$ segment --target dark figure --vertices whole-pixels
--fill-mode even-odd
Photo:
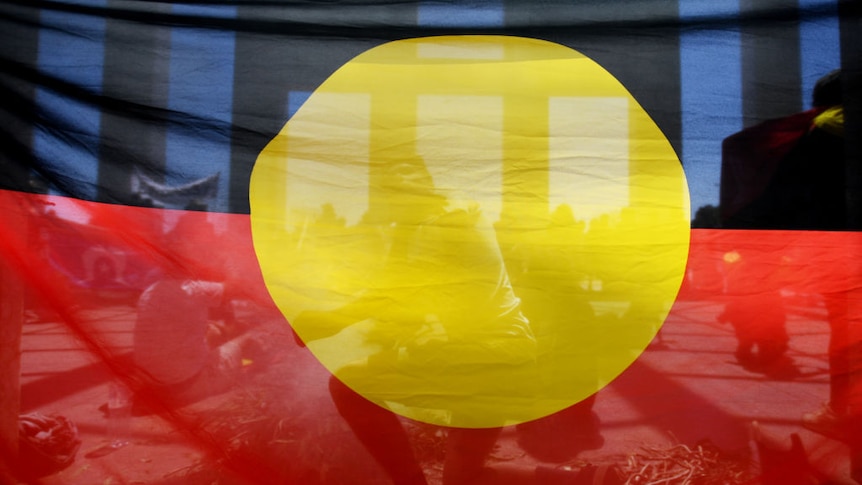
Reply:
[[[846,225],[843,113],[841,102],[840,72],[834,71],[819,80],[815,87],[812,109],[783,118],[768,121],[728,137],[723,143],[721,206],[722,227],[735,229],[842,230]]]
[[[293,323],[302,330],[301,337],[308,344],[331,337],[352,326],[369,326],[361,338],[369,353],[335,370],[329,386],[335,405],[347,424],[395,485],[427,484],[422,465],[413,454],[408,433],[387,403],[451,413],[453,426],[447,430],[447,449],[443,473],[443,484],[500,483],[484,464],[504,426],[485,428],[458,427],[467,408],[474,416],[484,409],[484,401],[465,396],[461,408],[450,411],[451,392],[493,396],[495,383],[503,381],[502,376],[535,375],[535,339],[513,291],[490,224],[485,223],[479,208],[448,208],[449,201],[437,193],[424,161],[417,157],[388,165],[376,189],[382,203],[365,214],[360,228],[344,228],[330,237],[339,242],[356,232],[376,242],[381,262],[362,296],[335,310],[306,310]],[[532,394],[528,388],[499,397],[527,410]],[[476,369],[494,369],[501,378],[484,381],[473,378]],[[354,391],[348,384],[363,389],[367,398]],[[437,375],[423,371],[436,367],[443,370]]]
[[[833,71],[819,80],[814,89],[811,110],[753,127],[725,140],[722,180],[722,210],[723,226],[727,228],[746,228],[831,231],[846,229],[846,168],[841,73]],[[853,391],[857,386],[859,342],[857,324],[859,318],[851,308],[855,290],[840,285],[849,275],[831,274],[830,279],[836,282],[834,291],[822,293],[831,330],[829,346],[830,390],[829,401],[818,411],[803,415],[803,424],[810,429],[841,439],[849,439],[858,420],[859,411],[854,409]],[[859,449],[858,439],[851,439],[851,449]]]
[[[721,226],[728,229],[835,230],[844,228],[846,217],[844,181],[845,174],[840,72],[834,71],[819,80],[813,94],[812,109],[786,117],[767,121],[724,139],[722,151]],[[780,265],[780,255],[775,255],[775,260],[769,262],[768,274],[763,274],[758,282],[728,280],[728,305],[719,319],[734,326],[739,342],[737,353],[740,363],[749,368],[770,369],[787,360],[784,355],[788,340],[781,294],[782,282],[777,280],[773,270]],[[741,266],[755,255],[733,252],[736,260],[728,262],[728,267]]]
[[[146,376],[147,391],[172,405],[185,405],[207,396],[227,390],[233,385],[241,370],[243,348],[248,346],[247,337],[240,332],[241,327],[233,312],[232,302],[239,292],[237,284],[207,261],[216,259],[203,243],[217,238],[212,226],[187,215],[179,220],[171,232],[165,235],[165,244],[173,249],[172,259],[163,261],[161,278],[148,287],[139,297],[133,337],[133,358],[136,368]]]
[[[724,255],[726,289],[725,294],[726,303],[724,310],[717,318],[720,323],[728,323],[733,327],[737,342],[735,356],[739,364],[750,371],[763,373],[775,377],[792,377],[787,374],[795,369],[786,354],[789,342],[789,337],[786,327],[786,315],[781,289],[781,279],[775,275],[775,268],[780,265],[780,255],[765,254],[754,251],[733,251]]]

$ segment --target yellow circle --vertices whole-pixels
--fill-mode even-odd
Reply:
[[[324,82],[261,153],[252,172],[250,195],[253,240],[267,287],[282,312],[317,358],[340,380],[368,399],[404,416],[441,425],[482,428],[518,423],[549,415],[588,397],[614,379],[643,351],[660,327],[675,298],[684,273],[689,241],[688,191],[681,165],[667,139],[629,92],[596,62],[569,48],[540,40],[497,36],[452,36],[402,40],[378,46],[349,61]]]

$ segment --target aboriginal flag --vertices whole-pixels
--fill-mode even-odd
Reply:
[[[839,0],[691,0],[256,1],[5,0],[0,3],[0,475],[1,483],[88,484],[793,484],[862,483],[862,147],[862,17],[858,3]]]

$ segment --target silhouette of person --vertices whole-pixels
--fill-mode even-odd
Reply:
[[[812,96],[813,109],[782,118],[770,120],[744,130],[725,139],[722,145],[721,225],[725,229],[834,230],[843,228],[845,223],[843,139],[840,126],[842,118],[840,72],[834,71],[819,79]],[[769,373],[788,366],[786,354],[789,337],[785,328],[786,318],[781,291],[783,284],[776,270],[781,267],[783,254],[760,254],[739,250],[726,254],[728,304],[718,320],[732,324],[738,338],[737,358],[744,367]],[[830,350],[830,360],[843,360],[839,349]],[[838,322],[834,309],[830,311],[830,322]],[[827,309],[834,306],[827,296]],[[833,327],[833,337],[842,333]]]
[[[514,258],[519,264],[513,264],[511,271],[514,286],[522,303],[523,312],[530,321],[538,343],[537,373],[540,385],[536,398],[558,402],[572,402],[572,389],[598,388],[598,363],[593,356],[593,347],[597,345],[598,319],[588,300],[588,292],[580,286],[592,275],[584,274],[580,242],[587,231],[585,223],[577,221],[570,205],[561,203],[551,214],[547,226],[547,240],[554,243],[542,245],[521,244],[516,248]],[[520,447],[539,460],[558,463],[573,459],[581,450],[598,448],[604,442],[599,432],[599,418],[593,411],[595,394],[548,416],[517,425],[517,437]],[[572,328],[577,329],[577,339],[560,338],[561,335],[572,335]]]
[[[443,480],[447,485],[488,479],[484,461],[499,436],[500,428],[462,429],[464,412],[475,415],[487,406],[486,397],[498,395],[501,401],[522,402],[528,408],[530,389],[502,391],[507,377],[535,373],[535,340],[510,283],[491,225],[485,221],[477,206],[451,208],[447,199],[437,193],[424,161],[417,157],[399,160],[386,165],[372,191],[382,202],[371,207],[359,225],[378,235],[382,266],[369,278],[367,291],[359,298],[333,311],[305,311],[296,318],[304,342],[327,338],[354,325],[365,325],[365,344],[374,349],[369,354],[335,370],[329,386],[334,403],[354,433],[395,484],[426,484],[425,474],[411,450],[409,436],[388,403],[425,409],[450,415],[453,427],[449,430]],[[453,398],[459,396],[459,409],[450,409]],[[490,370],[496,378],[476,379]],[[350,388],[361,389],[366,398]]]
[[[840,230],[846,226],[845,183],[842,94],[839,71],[832,71],[816,83],[812,97],[813,108],[787,117],[767,121],[726,138],[722,144],[721,227],[735,229]]]
[[[725,253],[723,260],[725,268],[725,297],[727,301],[724,311],[716,317],[719,322],[728,323],[733,327],[737,342],[735,356],[740,365],[749,370],[775,376],[791,377],[795,370],[791,361],[786,355],[789,344],[789,335],[786,328],[786,312],[781,292],[782,282],[776,274],[776,268],[780,266],[781,255],[765,253],[749,248]]]
[[[241,339],[228,339],[225,330],[234,324],[230,303],[233,293],[230,282],[213,268],[204,269],[209,253],[205,248],[206,242],[216,237],[212,226],[199,218],[187,214],[180,218],[172,230],[165,237],[166,246],[172,249],[171,259],[162,265],[162,276],[140,294],[137,305],[137,315],[133,335],[133,363],[147,377],[147,389],[172,404],[183,404],[227,388],[241,366]]]
[[[842,76],[840,70],[835,70],[819,79],[812,93],[812,109],[781,119],[768,121],[725,140],[725,153],[738,154],[745,149],[751,156],[736,159],[760,164],[746,176],[729,165],[723,174],[722,201],[723,227],[735,228],[781,229],[831,231],[846,228],[846,175]],[[820,410],[803,415],[802,422],[807,428],[846,440],[848,426],[857,422],[853,393],[858,385],[860,344],[858,333],[859,317],[849,310],[848,301],[853,297],[853,290],[841,285],[850,275],[830,274],[822,295],[830,328],[829,351],[830,386],[829,399]],[[736,190],[729,183],[726,191],[724,181],[736,180]],[[859,442],[850,446],[858,450]]]

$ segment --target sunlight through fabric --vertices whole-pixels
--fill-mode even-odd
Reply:
[[[677,295],[685,269],[689,240],[688,191],[682,167],[667,139],[630,93],[598,63],[567,47],[534,39],[494,36],[452,36],[392,41],[357,56],[334,73],[311,96],[259,156],[252,175],[250,197],[254,245],[268,289],[288,321],[322,364],[346,385],[381,407],[423,422],[466,428],[497,427],[541,418],[592,396],[636,359],[659,330]]]

